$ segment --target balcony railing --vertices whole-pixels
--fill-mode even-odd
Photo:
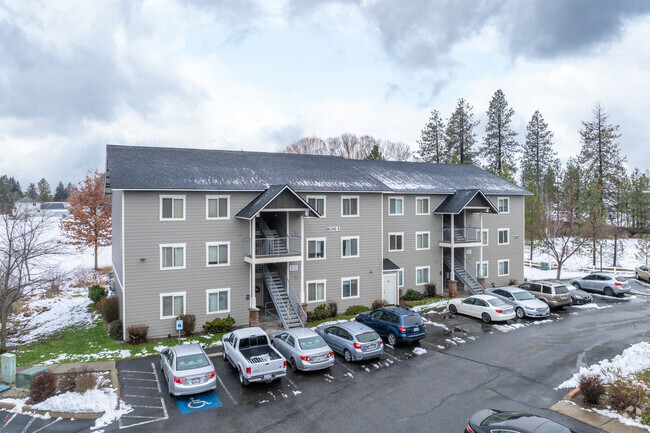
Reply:
[[[301,236],[290,236],[288,237],[283,237],[261,238],[255,239],[255,253],[256,257],[273,256],[301,255]],[[244,238],[245,254],[247,256],[251,256],[251,238]]]
[[[481,232],[480,228],[470,227],[463,228],[453,228],[454,238],[454,243],[466,243],[481,242]],[[443,228],[442,237],[442,242],[451,242],[451,228]]]

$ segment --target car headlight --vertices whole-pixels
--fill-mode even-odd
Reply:
[[[524,307],[528,310],[530,310],[534,311],[535,309],[535,307],[527,306]]]

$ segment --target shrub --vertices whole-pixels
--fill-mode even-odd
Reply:
[[[230,316],[224,318],[216,318],[202,326],[206,333],[212,334],[216,334],[230,332],[236,320]]]
[[[329,302],[328,304],[329,310],[330,308],[331,317],[336,317],[338,313],[338,306],[336,302],[332,301],[333,302]]]
[[[308,317],[308,320],[312,321],[325,319],[331,317],[332,317],[332,313],[330,308],[329,308],[327,304],[319,304],[311,313],[311,318]]]
[[[117,297],[110,298],[103,298],[98,305],[98,308],[102,315],[104,319],[107,323],[111,323],[118,319],[119,319],[119,301]]]
[[[345,315],[355,315],[363,312],[371,310],[368,307],[360,305],[355,305],[348,307],[346,311],[345,310]]]
[[[64,373],[58,375],[57,388],[58,393],[72,392],[75,390],[77,373],[73,369],[72,371]]]
[[[579,376],[579,385],[585,402],[592,405],[598,405],[601,397],[606,391],[602,378],[597,374],[583,374]]]
[[[188,337],[192,336],[194,332],[195,328],[196,318],[194,315],[188,314],[186,315],[182,314],[177,317],[177,319],[183,320],[183,334]]]
[[[145,325],[132,325],[127,328],[128,342],[129,344],[136,345],[140,344],[145,343],[147,339],[148,329],[149,327]]]
[[[509,281],[509,285],[511,286],[515,286],[518,285],[518,281],[515,279],[510,279]]]
[[[610,383],[607,393],[609,397],[610,406],[619,411],[624,411],[631,406],[636,409],[636,408],[640,407],[644,397],[645,391],[643,387],[634,383],[631,380],[620,378]]]
[[[51,372],[47,371],[36,376],[31,385],[29,391],[29,395],[32,403],[40,403],[55,395],[56,391],[56,376]]]
[[[429,283],[425,285],[426,295],[428,297],[435,297],[437,293],[437,291],[435,283]]]
[[[93,302],[98,303],[102,298],[106,297],[105,290],[102,286],[98,285],[94,285],[90,287],[89,292],[89,297]]]
[[[119,318],[110,324],[109,334],[112,339],[116,341],[122,341],[123,337],[123,327],[122,322]]]
[[[80,374],[76,377],[75,384],[75,392],[84,393],[88,390],[94,389],[96,387],[97,383],[96,377],[91,373],[86,373]]]
[[[372,302],[372,310],[373,310],[384,307],[388,305],[388,301],[382,299],[378,299]]]
[[[404,296],[402,298],[403,300],[408,301],[417,301],[421,300],[425,298],[425,295],[422,293],[413,289],[408,289]]]
[[[641,416],[641,422],[646,425],[650,425],[650,404],[648,404],[642,412],[640,418]]]

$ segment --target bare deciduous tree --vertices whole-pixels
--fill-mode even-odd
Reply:
[[[323,140],[317,137],[305,137],[292,144],[288,146],[284,149],[284,153],[307,154],[327,154],[328,150],[327,151],[328,146]]]
[[[284,149],[284,153],[309,154],[320,155],[339,156],[348,159],[364,159],[372,150],[374,146],[378,146],[382,154],[389,160],[402,161],[408,161],[411,157],[411,152],[410,148],[407,144],[400,142],[383,141],[367,135],[359,137],[350,133],[345,133],[337,137],[331,137],[326,140],[323,140],[317,137],[305,137],[290,145]]]

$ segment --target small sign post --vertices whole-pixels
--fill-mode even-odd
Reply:
[[[176,322],[176,328],[178,331],[178,343],[180,346],[181,342],[181,331],[183,328],[183,322],[181,319],[177,319]]]

